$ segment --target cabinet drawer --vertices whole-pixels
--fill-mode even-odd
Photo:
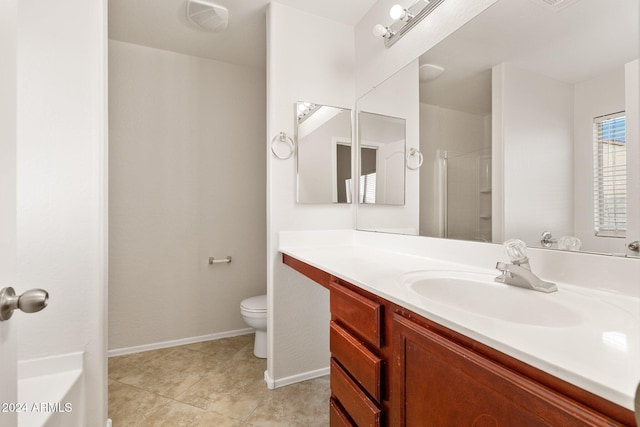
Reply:
[[[376,427],[381,425],[381,415],[382,411],[351,379],[343,369],[332,358],[331,367],[330,380],[332,393],[358,427]]]
[[[330,350],[333,358],[337,360],[362,387],[365,390],[377,401],[381,402],[382,372],[383,360],[370,351],[359,341],[343,328],[339,325],[332,321],[330,324]]]
[[[332,319],[336,320],[348,329],[352,334],[376,347],[381,347],[382,343],[382,329],[381,325],[383,308],[382,305],[342,286],[332,282],[330,285],[330,307]]]
[[[351,421],[334,398],[330,398],[330,427],[356,427]]]

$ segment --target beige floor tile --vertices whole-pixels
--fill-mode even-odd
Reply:
[[[266,360],[257,358],[253,355],[253,334],[118,357],[109,358],[109,413],[115,427],[164,426],[279,426],[328,426],[329,377],[312,380],[270,391],[263,382]]]
[[[213,411],[241,420],[246,418],[269,393],[263,379],[264,363],[256,364],[239,364],[226,361],[227,362],[205,374],[199,382],[180,395],[175,399],[207,410]]]
[[[175,351],[175,348],[165,348],[167,349],[162,349],[114,357],[110,357],[108,360],[108,364],[109,378],[115,380],[136,373],[143,367],[155,362],[156,363],[170,353]]]
[[[174,398],[187,390],[192,386],[200,381],[201,377],[201,373],[175,371],[169,368],[148,366],[143,368],[137,373],[129,375],[118,380],[119,382],[133,386],[146,391],[154,393],[169,398]]]
[[[185,404],[178,402],[171,402],[173,403],[161,407],[156,411],[146,420],[144,425],[150,427],[189,427],[193,426],[214,427],[239,427],[241,422],[216,413],[210,412]]]
[[[246,422],[252,426],[261,427],[280,427],[291,426],[320,427],[329,425],[328,401],[330,396],[329,376],[311,380],[270,391],[258,408],[250,415]]]
[[[108,411],[114,427],[137,427],[145,425],[146,419],[161,406],[169,404],[171,400],[160,396],[156,394],[147,392],[125,384],[119,383],[114,381],[109,386],[109,404]]]
[[[120,382],[134,386],[147,391],[157,393],[165,397],[174,398],[195,384],[208,372],[216,368],[219,364],[214,356],[180,347],[165,349],[152,352],[146,352],[146,357],[132,358],[120,362],[116,360],[113,364],[116,372],[109,377],[115,378]]]

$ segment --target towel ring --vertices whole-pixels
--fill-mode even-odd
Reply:
[[[416,148],[410,148],[408,153],[407,154],[407,168],[411,170],[415,170],[418,169],[422,166],[424,158],[423,159],[423,154]],[[417,164],[411,165],[410,163],[412,159],[416,159],[417,157]]]
[[[294,154],[295,150],[295,145],[291,137],[287,136],[285,132],[281,132],[271,140],[271,150],[274,155],[279,159],[284,160],[290,158]],[[284,154],[279,153],[279,151],[276,147],[284,143],[286,146],[288,151]]]

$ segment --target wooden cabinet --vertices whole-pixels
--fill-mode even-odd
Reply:
[[[384,307],[378,302],[343,286],[335,280],[329,284],[331,316],[330,331],[331,370],[332,411],[337,413],[332,419],[332,425],[344,425],[344,419],[348,419],[353,425],[377,427],[383,425],[383,411],[382,407],[384,362],[380,351],[383,344],[382,316]],[[336,416],[341,412],[335,409],[340,408],[345,418]]]
[[[620,425],[610,418],[585,407],[561,394],[468,349],[400,315],[393,315],[394,374],[393,393],[398,397],[393,404],[391,426],[528,426],[605,426]]]
[[[330,326],[331,366],[331,385],[330,418],[331,426],[381,426],[392,427],[415,426],[523,427],[548,426],[636,426],[633,412],[524,363],[340,279],[312,271],[313,267],[306,265],[304,274],[310,277],[320,277],[330,291],[331,322]]]

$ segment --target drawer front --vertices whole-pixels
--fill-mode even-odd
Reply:
[[[376,347],[382,347],[382,305],[333,282],[330,285],[330,307],[332,318],[340,323],[348,329],[352,334]]]
[[[330,398],[330,427],[357,427],[351,421],[334,398]]]
[[[330,382],[332,395],[336,398],[357,426],[362,427],[377,427],[381,425],[381,417],[382,411],[349,377],[345,371],[332,359],[331,364]]]
[[[359,341],[346,330],[336,323],[332,321],[330,325],[330,350],[332,355],[359,384],[366,391],[378,402],[381,402],[382,390],[382,372],[383,360],[370,351]]]

